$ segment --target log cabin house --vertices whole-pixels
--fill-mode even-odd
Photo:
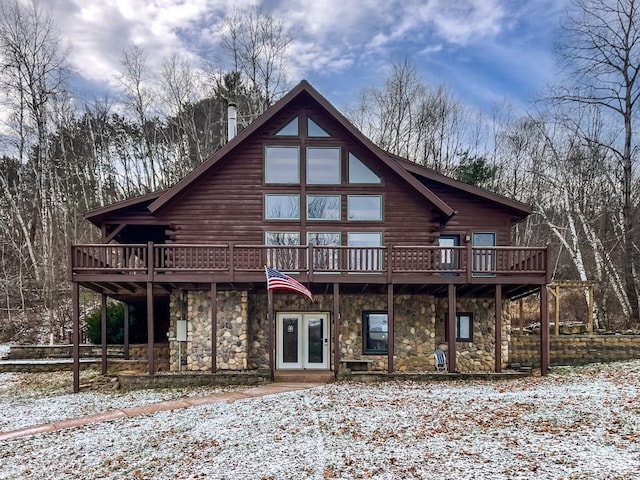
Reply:
[[[541,318],[547,319],[547,285],[550,281],[548,249],[511,246],[511,228],[532,212],[527,205],[457,181],[379,149],[306,81],[301,82],[266,112],[173,187],[89,211],[85,217],[102,231],[102,243],[71,246],[69,267],[74,309],[74,389],[79,389],[79,287],[102,293],[103,305],[107,296],[140,307],[146,317],[148,338],[148,372],[228,372],[254,370],[268,371],[272,379],[281,371],[302,370],[322,371],[335,376],[347,368],[387,372],[433,372],[435,348],[446,351],[448,372],[500,371],[507,365],[510,322],[505,305],[510,299],[540,291]],[[287,273],[312,290],[314,302],[292,292],[276,291],[270,304],[266,287],[265,264]],[[548,329],[541,328],[542,373],[548,368]]]

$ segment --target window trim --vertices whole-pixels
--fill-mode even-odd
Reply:
[[[347,220],[357,222],[382,222],[384,217],[383,212],[384,198],[382,194],[354,194],[350,195],[347,195]],[[357,218],[352,218],[351,213],[351,198],[379,198],[379,218],[371,219],[373,218],[367,218],[363,219]]]
[[[264,221],[279,221],[296,220],[300,220],[301,216],[300,207],[300,194],[296,193],[264,193]],[[298,213],[296,217],[272,217],[268,216],[268,197],[297,197],[298,207]]]
[[[469,312],[456,312],[456,342],[473,343],[474,330],[474,317],[473,313]],[[460,325],[461,317],[469,317],[469,336],[464,338],[460,336]],[[448,336],[448,312],[445,312],[445,338],[449,337]]]
[[[388,312],[384,310],[362,310],[362,349],[363,355],[384,355],[388,354],[389,348],[389,325]],[[368,343],[367,341],[371,332],[369,328],[369,315],[386,315],[386,324],[387,328],[386,335],[386,347],[384,350],[380,349],[373,349],[367,348]]]
[[[301,183],[300,168],[301,163],[300,152],[300,146],[296,145],[287,145],[269,144],[264,146],[263,153],[263,180],[265,185],[298,185]],[[297,153],[296,177],[296,181],[268,181],[268,170],[267,166],[268,160],[268,149],[295,149]]]

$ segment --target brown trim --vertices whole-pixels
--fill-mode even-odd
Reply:
[[[495,193],[488,190],[453,179],[437,172],[425,166],[416,163],[396,155],[389,154],[401,167],[408,171],[424,178],[480,197],[514,210],[524,218],[533,212],[532,206]]]
[[[550,345],[549,322],[549,312],[548,291],[545,285],[540,288],[540,313],[541,317],[540,328],[540,353],[541,375],[546,376],[550,366]]]
[[[111,213],[157,199],[164,194],[167,190],[160,190],[158,191],[149,193],[134,197],[105,206],[93,209],[85,212],[84,217],[88,220],[95,224],[92,219],[106,214]]]
[[[448,311],[447,326],[448,361],[449,373],[455,373],[457,369],[456,335],[456,287],[452,284],[448,284]]]
[[[340,352],[339,336],[340,322],[339,299],[339,283],[333,283],[333,322],[334,326],[333,333],[333,343],[334,353],[333,360],[334,364],[333,366],[334,374],[337,376],[339,372]]]
[[[153,283],[149,281],[146,285],[147,313],[147,324],[148,346],[148,371],[150,376],[153,376],[155,372],[155,359],[154,336],[154,315],[153,292]]]
[[[107,372],[107,298],[106,294],[102,293],[101,296],[101,372],[104,376]]]
[[[289,92],[228,143],[176,184],[161,195],[148,207],[150,212],[154,213],[196,180],[210,168],[240,145],[300,95],[305,94],[327,111],[350,135],[429,201],[441,212],[444,217],[449,218],[455,213],[452,208],[386,154],[360,132],[327,100],[304,79]],[[305,146],[303,141],[301,148]]]
[[[212,373],[216,373],[217,367],[217,286],[216,282],[211,282],[211,343]]]
[[[73,347],[73,392],[77,394],[80,390],[80,369],[79,354],[80,332],[80,326],[79,318],[80,314],[79,303],[79,284],[76,282],[72,282],[72,319],[73,323],[72,327]]]
[[[394,370],[394,323],[394,297],[393,299],[394,291],[394,285],[391,283],[387,285],[387,304],[388,326],[388,373],[392,373]]]
[[[501,373],[502,369],[502,285],[498,284],[495,288],[495,367],[495,373]]]
[[[116,235],[117,235],[129,224],[123,223],[121,223],[109,234],[102,238],[104,243],[108,243],[114,239]],[[106,228],[106,224],[102,226]]]
[[[130,320],[130,307],[128,303],[123,303],[124,317],[124,359],[129,361],[130,357],[130,324],[129,326]]]

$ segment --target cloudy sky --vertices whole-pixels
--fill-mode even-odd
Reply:
[[[123,49],[133,42],[143,44],[150,65],[157,68],[163,59],[175,52],[188,54],[196,65],[219,58],[218,38],[222,17],[235,6],[256,5],[280,19],[295,35],[289,66],[291,86],[305,78],[339,108],[349,105],[363,87],[381,85],[389,71],[389,63],[407,58],[416,65],[423,80],[431,84],[446,84],[470,104],[485,110],[507,98],[520,108],[524,108],[528,100],[554,79],[553,37],[566,0],[192,0],[41,0],[44,6],[51,10],[62,35],[71,45],[70,61],[78,76],[74,83],[86,96],[99,95],[113,88]]]

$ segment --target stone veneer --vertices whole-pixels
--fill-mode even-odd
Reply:
[[[267,306],[267,295],[236,291],[222,291],[217,293],[218,313],[217,344],[217,370],[236,370],[269,368]],[[394,295],[395,337],[394,370],[401,372],[434,371],[433,351],[438,347],[447,349],[444,328],[448,300],[426,295],[407,295]],[[171,337],[175,336],[175,323],[182,311],[186,313],[188,340],[183,347],[183,371],[211,371],[211,315],[209,291],[189,291],[184,293],[182,306],[179,293],[174,293],[170,300]],[[459,371],[494,371],[494,300],[458,298],[457,311],[473,314],[474,342],[457,342],[457,363]],[[383,371],[387,369],[387,355],[363,355],[362,334],[362,311],[386,311],[387,296],[371,294],[340,294],[340,359],[371,359],[370,370]],[[277,292],[273,294],[275,312],[326,312],[331,316],[333,305],[333,294],[314,295],[313,305],[300,295]],[[509,319],[506,309],[503,309],[502,356],[504,366],[508,364]],[[171,341],[170,371],[178,371],[178,343]],[[331,358],[333,362],[333,340],[330,341]]]
[[[170,340],[170,371],[180,371],[179,358],[182,358],[182,371],[212,371],[211,311],[210,291],[186,291],[181,294],[175,291],[170,297],[170,323],[169,338],[176,338],[176,321],[184,315],[187,320],[187,341],[182,343],[182,353],[179,354],[179,342]],[[217,295],[217,344],[216,367],[220,370],[246,370],[248,361],[248,293],[244,291],[219,291]]]

